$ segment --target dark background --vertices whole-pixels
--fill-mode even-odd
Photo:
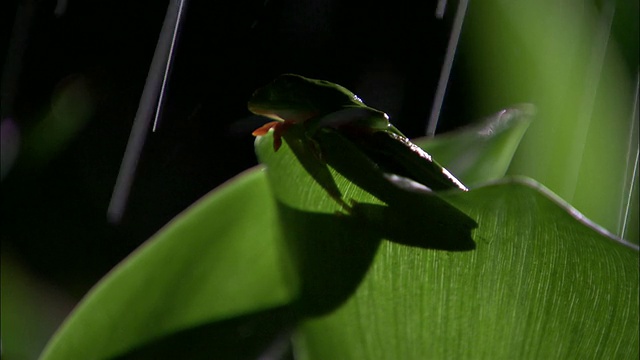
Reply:
[[[11,118],[25,137],[50,110],[55,93],[64,85],[79,80],[94,106],[90,119],[47,162],[30,162],[25,147],[2,184],[2,251],[16,256],[37,274],[78,299],[113,266],[178,213],[213,188],[256,163],[250,131],[265,121],[249,114],[245,104],[252,91],[281,73],[290,72],[340,83],[357,93],[366,103],[389,113],[394,123],[410,137],[423,135],[431,108],[455,8],[451,3],[444,19],[435,19],[435,3],[403,1],[381,2],[324,0],[306,3],[291,0],[214,2],[191,1],[186,13],[159,130],[148,137],[123,221],[116,225],[106,222],[106,211],[158,37],[168,1],[130,1],[124,7],[109,1],[64,2],[26,0],[2,13],[10,16],[3,23],[3,43],[8,44],[10,37],[23,36],[24,54],[15,51],[5,56],[2,119]],[[456,65],[440,131],[461,125],[452,119],[470,119],[464,108],[464,84],[457,82],[465,68]],[[18,17],[20,26],[10,27]],[[7,83],[7,73],[16,81]]]

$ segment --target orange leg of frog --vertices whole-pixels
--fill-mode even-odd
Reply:
[[[252,132],[252,136],[262,136],[268,133],[269,130],[273,128],[274,129],[273,140],[274,151],[276,151],[281,147],[282,143],[282,137],[284,133],[293,123],[288,121],[274,121],[267,123]]]

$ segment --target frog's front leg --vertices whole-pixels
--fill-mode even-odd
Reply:
[[[270,129],[274,129],[273,140],[274,151],[278,151],[282,144],[282,137],[287,129],[295,123],[291,121],[273,121],[268,123],[267,123],[252,132],[252,136],[263,136],[267,134]]]

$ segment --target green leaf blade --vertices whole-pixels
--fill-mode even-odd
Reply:
[[[536,110],[531,104],[522,104],[502,110],[471,126],[432,138],[423,138],[415,139],[414,142],[432,155],[438,161],[445,164],[447,168],[469,186],[473,186],[485,182],[502,178],[506,173],[522,138],[532,121]]]
[[[524,358],[637,358],[638,330],[638,248],[602,236],[598,231],[584,225],[535,188],[516,182],[489,186],[455,196],[450,199],[478,219],[479,225],[474,237],[478,243],[475,251],[455,253],[412,248],[384,241],[367,276],[356,293],[346,305],[327,317],[310,320],[303,328],[300,341],[309,359],[320,359],[346,353],[344,359],[425,358],[441,359]]]
[[[97,359],[108,358],[124,353],[155,339],[191,327],[285,304],[291,301],[293,291],[282,278],[280,261],[277,252],[274,206],[263,173],[257,168],[219,189],[177,218],[115,268],[86,296],[54,336],[40,359]]]
[[[501,183],[482,186],[468,192],[440,193],[441,197],[478,222],[478,227],[473,233],[476,249],[468,251],[453,252],[383,240],[377,248],[360,283],[353,285],[353,291],[327,312],[315,314],[303,324],[296,340],[299,354],[306,359],[342,358],[347,359],[401,359],[553,358],[582,357],[593,358],[612,357],[633,358],[638,355],[638,248],[620,240],[593,224],[534,181],[506,180]],[[298,209],[317,212],[327,195],[301,167],[286,159],[293,156],[286,151],[273,153],[267,136],[256,143],[259,156],[267,166],[269,178],[285,180],[270,182],[276,193],[299,193],[290,198]],[[316,264],[328,264],[343,270],[348,261],[305,249],[303,238],[290,235],[291,257],[300,257],[302,265],[298,268],[301,286],[317,286],[304,254],[313,252]],[[335,223],[332,232],[342,231],[342,241],[366,241],[361,233]],[[337,185],[348,199],[358,192],[352,183],[334,173]],[[336,272],[325,289],[340,287],[347,275]],[[313,243],[316,249],[329,246],[331,237],[318,236]],[[407,212],[418,211],[425,218],[438,218],[441,214],[408,207]],[[372,194],[360,193],[358,202],[376,201]],[[356,160],[349,152],[356,150],[345,147],[340,149],[345,159]],[[456,147],[458,138],[452,137],[447,146]],[[308,223],[317,232],[322,232],[323,227]],[[438,236],[437,231],[424,229],[430,236]],[[480,160],[492,162],[494,155]]]

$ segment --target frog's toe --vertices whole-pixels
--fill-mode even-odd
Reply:
[[[262,136],[266,135],[271,128],[276,128],[280,123],[280,121],[273,121],[265,124],[260,127],[252,132],[253,137],[254,136]]]

